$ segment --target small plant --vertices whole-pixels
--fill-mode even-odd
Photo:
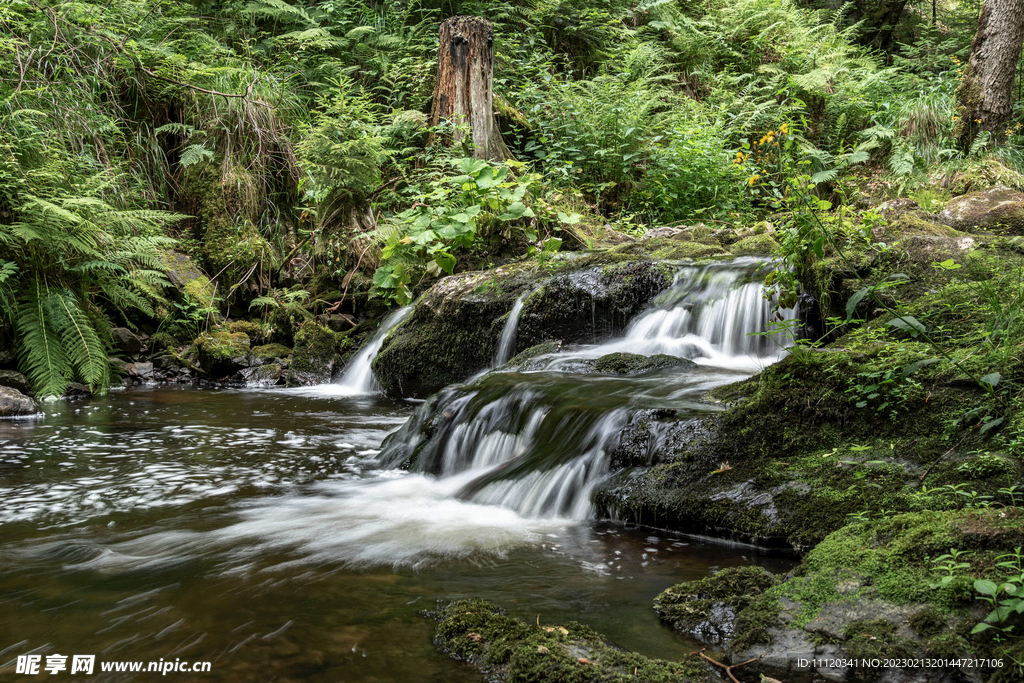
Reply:
[[[946,573],[938,582],[929,586],[933,589],[946,587],[956,578],[959,572],[969,569],[971,565],[962,559],[971,553],[969,553],[951,548],[948,554],[944,554],[931,560],[936,568]]]

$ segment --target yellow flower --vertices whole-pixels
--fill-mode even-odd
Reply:
[[[976,119],[973,121],[977,124],[981,124],[981,119]]]
[[[756,174],[754,175],[748,179],[748,186],[753,186],[758,179],[759,179],[759,175]]]
[[[782,123],[778,131],[782,134],[788,134],[789,130],[788,129],[788,123]]]

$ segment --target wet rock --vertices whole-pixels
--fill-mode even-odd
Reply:
[[[27,380],[22,374],[12,370],[0,370],[0,387],[7,387],[15,390],[24,394],[29,394],[29,385]]]
[[[955,229],[967,232],[988,232],[1007,235],[1024,235],[1024,194],[1005,186],[997,186],[987,190],[961,195],[950,200],[938,217],[937,221]]]
[[[67,387],[64,394],[65,398],[80,398],[93,395],[93,391],[89,386],[75,382],[70,382]]]
[[[698,366],[691,360],[665,354],[657,354],[650,356],[619,352],[605,355],[599,358],[593,364],[594,372],[624,375],[636,375],[666,368],[675,368],[691,370]]]
[[[292,349],[280,344],[268,344],[252,347],[250,352],[251,360],[250,365],[257,366],[272,362],[277,360],[286,358],[292,354]]]
[[[38,412],[38,408],[34,400],[15,389],[7,386],[0,385],[0,417],[11,417],[32,415]]]
[[[620,434],[617,447],[611,454],[611,468],[616,469],[628,467],[648,467],[657,463],[661,455],[673,452],[703,432],[703,421],[698,419],[676,419],[676,409],[657,408],[640,410],[633,414],[625,427]]]
[[[521,268],[460,274],[443,278],[426,293],[410,317],[385,342],[372,366],[384,392],[395,397],[425,397],[450,384],[463,380],[490,366],[506,317],[519,294],[534,290],[524,301],[518,324],[516,351],[554,339],[570,343],[589,343],[618,333],[659,293],[672,284],[674,268],[641,255],[611,252],[601,257],[613,262],[598,266],[586,257],[561,263],[562,273],[550,276]]]
[[[553,354],[561,352],[563,345],[561,341],[557,340],[552,340],[533,345],[518,354],[508,361],[503,368],[513,368],[526,369],[522,367],[529,361],[542,355]]]
[[[284,365],[276,362],[272,362],[264,365],[242,369],[239,374],[248,386],[265,386],[280,385],[285,383],[284,375],[285,371]]]
[[[133,354],[141,352],[144,348],[144,344],[142,338],[127,328],[120,327],[111,330],[112,339],[116,347],[122,352],[126,354]]]

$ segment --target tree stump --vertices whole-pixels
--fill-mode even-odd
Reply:
[[[493,24],[482,17],[456,16],[444,21],[440,28],[439,65],[432,112],[431,123],[435,126],[442,120],[454,124],[453,143],[466,143],[467,132],[472,146],[472,155],[478,159],[503,160],[511,156],[501,136],[493,113]]]

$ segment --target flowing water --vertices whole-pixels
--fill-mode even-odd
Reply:
[[[525,295],[521,295],[514,303],[504,326],[492,364],[492,367],[499,367],[503,365],[512,358],[515,345],[519,319],[522,311],[525,299]]]
[[[97,662],[180,660],[213,662],[211,674],[168,674],[180,681],[479,681],[479,675],[435,652],[429,642],[433,624],[417,615],[438,601],[476,596],[492,600],[527,620],[550,624],[575,619],[594,627],[621,645],[656,657],[679,658],[696,645],[659,624],[650,607],[653,596],[672,584],[705,576],[715,568],[753,563],[784,571],[790,563],[730,547],[592,521],[587,493],[607,470],[619,427],[639,408],[672,406],[685,416],[711,410],[695,399],[709,387],[746,376],[751,357],[769,363],[771,354],[742,346],[736,332],[712,332],[702,347],[704,314],[750,284],[749,266],[720,269],[736,278],[712,296],[716,273],[683,273],[706,297],[673,290],[629,330],[635,336],[650,316],[674,317],[685,306],[689,320],[644,336],[667,349],[679,335],[695,337],[677,348],[702,364],[683,372],[671,368],[631,378],[574,374],[552,357],[552,370],[490,374],[468,388],[450,388],[419,408],[376,396],[355,361],[341,384],[299,389],[138,388],[80,402],[52,402],[39,420],[0,422],[0,678],[12,677],[17,654],[97,654]],[[378,450],[385,436],[441,410],[448,414],[431,439],[413,439],[408,428],[392,436],[385,453]],[[358,362],[367,366],[394,319],[385,325]],[[142,680],[154,674],[99,673],[94,680]],[[389,466],[415,452],[422,466],[411,472]],[[619,342],[574,350],[577,363]]]

